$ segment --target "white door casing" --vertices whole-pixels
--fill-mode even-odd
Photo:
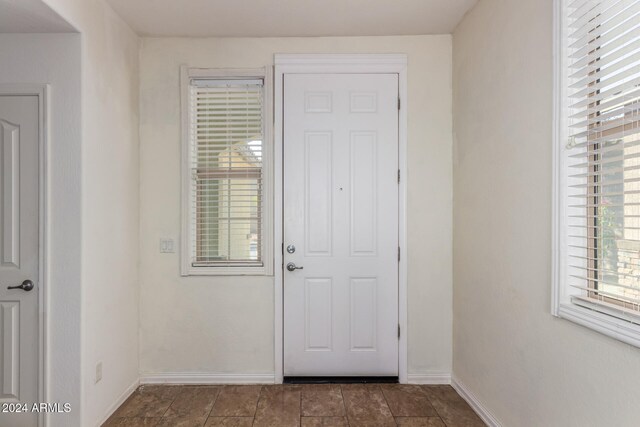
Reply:
[[[0,95],[0,177],[2,193],[0,200],[0,340],[0,402],[27,404],[29,408],[39,401],[40,345],[39,303],[40,267],[40,194],[39,189],[41,113],[39,96],[35,95]],[[35,426],[38,422],[38,413],[6,413],[0,413],[0,425],[9,425],[17,427]],[[10,289],[6,287],[29,283],[24,280],[30,280],[34,285],[33,290]]]
[[[292,262],[304,269],[284,272],[284,376],[398,376],[398,305],[399,241],[398,74],[376,74],[288,74],[284,76],[284,246],[295,245],[295,253],[283,252],[284,265]]]

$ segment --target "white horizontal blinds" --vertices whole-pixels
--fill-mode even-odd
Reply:
[[[569,0],[567,7],[568,118],[569,140],[567,144],[568,186],[568,204],[566,208],[568,225],[567,250],[569,258],[568,277],[572,302],[638,323],[640,312],[640,0]]]
[[[262,266],[263,156],[263,79],[193,79],[190,85],[190,156],[192,177],[191,188],[191,266]]]

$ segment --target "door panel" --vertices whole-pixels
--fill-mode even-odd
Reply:
[[[38,125],[39,121],[38,100],[37,96],[0,96],[0,177],[2,193],[0,201],[0,252],[0,402],[27,404],[29,408],[38,401],[38,377],[39,361],[38,292],[39,265],[38,176],[39,165],[38,144]],[[0,413],[0,426],[24,427],[37,425],[37,413]],[[35,285],[31,292],[20,289],[6,289],[30,279]]]
[[[291,262],[304,269],[284,272],[284,374],[290,376],[396,376],[398,372],[398,184],[397,180],[398,160],[398,76],[393,74],[289,74],[284,79],[284,245],[295,245],[295,252],[284,254],[285,265]]]
[[[350,307],[350,347],[351,351],[376,351],[376,343],[377,333],[376,329],[377,321],[377,296],[378,292],[377,280],[374,276],[370,278],[350,278],[350,293],[349,297]]]
[[[306,175],[304,179],[305,187],[304,191],[306,219],[304,223],[305,229],[305,251],[307,256],[332,256],[332,226],[333,222],[332,199],[332,137],[331,132],[305,132],[305,169]]]
[[[377,210],[376,206],[377,188],[377,141],[375,132],[351,132],[350,139],[350,188],[351,192],[349,225],[350,233],[350,250],[351,256],[375,256],[377,245],[376,239],[377,229]]]
[[[305,351],[331,351],[333,339],[332,320],[332,278],[310,278],[312,279],[305,279]]]

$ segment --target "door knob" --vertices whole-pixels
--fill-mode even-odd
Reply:
[[[20,285],[7,287],[7,289],[21,289],[25,291],[31,291],[34,287],[34,283],[30,280],[24,280]]]
[[[289,262],[286,266],[287,270],[291,272],[292,272],[298,269],[303,269],[303,267],[297,267],[294,262]]]

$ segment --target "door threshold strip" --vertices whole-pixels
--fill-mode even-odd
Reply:
[[[355,384],[363,383],[361,384],[374,383],[398,383],[398,376],[285,376],[283,379],[283,383],[288,384]]]

